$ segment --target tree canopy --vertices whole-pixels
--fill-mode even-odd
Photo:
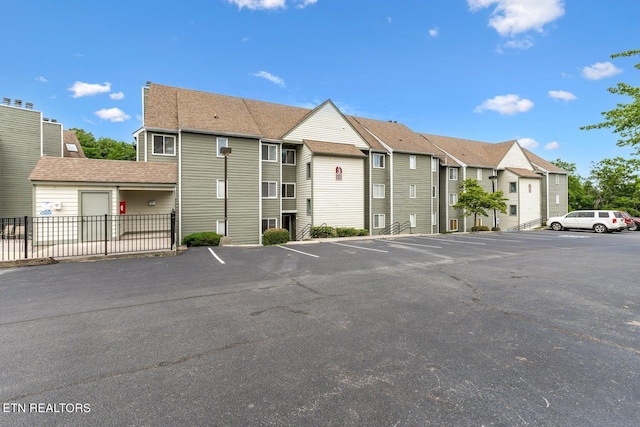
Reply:
[[[460,187],[462,191],[459,195],[458,201],[453,207],[457,209],[464,209],[464,216],[474,215],[474,224],[477,224],[477,215],[488,216],[487,210],[498,210],[503,213],[506,213],[507,207],[503,193],[501,190],[491,193],[484,190],[480,185],[477,180],[471,179],[465,179]]]
[[[587,130],[608,128],[612,128],[614,133],[619,134],[620,138],[617,144],[620,146],[630,146],[636,149],[636,153],[640,155],[640,87],[635,87],[625,83],[618,83],[616,87],[611,87],[607,90],[613,94],[631,97],[632,101],[628,103],[618,103],[616,107],[612,110],[601,113],[606,120],[600,123],[581,127],[580,130]],[[631,50],[612,55],[611,58],[628,57],[640,54],[640,50]],[[640,62],[633,67],[640,69]]]
[[[72,128],[71,130],[75,132],[80,143],[87,158],[117,160],[136,160],[136,150],[133,145],[125,142],[103,137],[96,139],[93,134],[82,129]]]

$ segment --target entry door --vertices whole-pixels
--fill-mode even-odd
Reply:
[[[82,241],[91,241],[104,240],[105,236],[105,219],[104,215],[110,214],[109,205],[109,192],[82,192],[81,195],[82,237]]]
[[[294,214],[285,214],[282,218],[282,224],[283,228],[289,231],[290,235],[290,240],[295,240],[296,236],[295,219],[296,215]]]

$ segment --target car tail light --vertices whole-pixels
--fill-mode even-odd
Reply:
[[[617,223],[617,219],[615,218],[613,218],[613,222],[614,224]]]

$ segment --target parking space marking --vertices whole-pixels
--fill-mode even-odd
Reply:
[[[319,256],[314,254],[308,253],[290,248],[282,245],[277,245],[278,247],[301,254],[306,255],[312,257],[319,258]]]
[[[433,240],[437,240],[440,242],[450,244],[455,244],[476,245],[486,245],[486,243],[474,242],[468,242],[470,241],[464,242],[460,241],[452,240],[445,242],[444,239],[446,238],[435,238],[423,237],[421,236],[417,238],[424,239]]]
[[[221,264],[225,264],[225,263],[213,250],[209,247],[208,249],[211,253]]]
[[[428,245],[414,243],[410,243],[401,241],[397,241],[393,242],[388,240],[387,244],[391,245],[392,244],[401,245],[405,245],[421,247],[442,249],[442,246]]]
[[[490,241],[502,241],[511,242],[522,243],[522,241],[508,239],[510,240],[502,240],[501,238],[477,237],[463,235],[458,237],[465,239],[483,240]]]
[[[331,242],[332,244],[349,247],[359,249],[371,251],[386,253],[389,251],[377,249],[372,248],[368,248],[357,246],[340,243],[335,242]]]

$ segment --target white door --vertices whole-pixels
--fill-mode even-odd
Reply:
[[[105,215],[109,215],[110,211],[109,206],[109,192],[81,192],[82,241],[92,241],[103,240],[105,237],[105,227],[108,227],[109,220],[105,221]]]

